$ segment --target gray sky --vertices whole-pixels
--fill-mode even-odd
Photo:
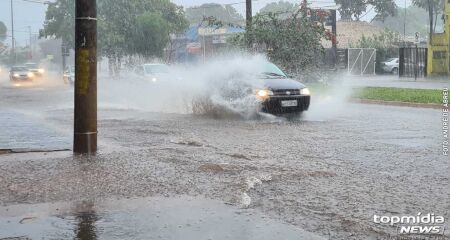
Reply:
[[[22,0],[13,0],[14,4],[15,34],[17,44],[21,46],[27,45],[29,37],[28,26],[31,27],[32,34],[37,34],[39,30],[42,26],[45,18],[46,5],[35,3],[26,2]],[[244,15],[245,9],[245,0],[171,0],[175,3],[186,7],[199,5],[212,2],[222,4],[239,3],[234,5],[233,5],[240,13]],[[9,32],[11,27],[10,0],[0,0],[0,21],[4,22],[7,25]],[[256,12],[270,2],[276,2],[279,0],[254,0],[253,4],[255,13]],[[334,5],[334,0],[308,0],[315,6],[327,6]],[[405,0],[396,0],[397,4],[402,7],[405,5]],[[366,19],[370,19],[375,15],[372,11],[366,15]],[[411,0],[406,0],[407,5],[410,5]],[[10,45],[11,40],[5,42]],[[295,1],[289,0],[291,2],[299,2],[299,0]],[[11,35],[10,31],[7,35]]]

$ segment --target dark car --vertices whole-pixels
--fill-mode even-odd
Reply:
[[[193,109],[194,113],[202,113],[217,109],[220,111],[224,107],[229,110],[243,114],[253,113],[253,110],[276,115],[291,114],[296,114],[309,110],[311,96],[308,88],[301,83],[290,78],[274,64],[266,62],[262,63],[258,63],[257,67],[251,69],[239,68],[235,71],[232,71],[231,75],[219,76],[209,81],[205,92],[193,100]],[[226,61],[222,66],[227,66]]]
[[[13,66],[10,71],[10,80],[13,81],[29,81],[34,79],[35,78],[35,74],[28,69],[27,67],[23,66]]]
[[[311,96],[308,88],[304,84],[289,78],[275,65],[270,63],[265,68],[265,72],[261,73],[260,76],[263,88],[256,91],[256,97],[261,103],[263,112],[275,114],[293,113],[297,113],[309,110]]]
[[[40,66],[36,63],[26,63],[25,66],[26,67],[36,76],[41,77],[45,72],[44,68],[38,67]]]

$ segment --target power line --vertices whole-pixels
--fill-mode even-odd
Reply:
[[[21,1],[33,3],[44,4],[51,4],[54,2],[47,1],[33,0],[21,0]]]

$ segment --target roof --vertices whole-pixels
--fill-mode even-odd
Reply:
[[[369,37],[380,34],[380,33],[384,32],[384,28],[374,25],[364,21],[337,21],[337,34],[338,48],[348,48],[356,45],[362,36]],[[323,43],[324,47],[331,47],[331,41],[327,41]]]

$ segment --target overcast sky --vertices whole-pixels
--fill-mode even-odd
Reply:
[[[26,2],[22,0],[13,0],[14,4],[15,36],[17,44],[23,46],[27,44],[29,40],[28,26],[30,26],[32,34],[37,34],[39,30],[42,26],[45,18],[46,5],[36,3]],[[208,3],[213,2],[222,4],[239,3],[234,5],[233,5],[241,14],[245,15],[245,0],[171,0],[175,3],[187,7],[200,5],[204,3]],[[0,0],[0,21],[4,22],[10,31],[11,25],[10,0]],[[256,12],[270,2],[276,2],[279,0],[254,0],[253,4],[254,12]],[[329,6],[334,5],[334,0],[308,0],[315,6]],[[396,0],[397,4],[402,7],[405,5],[405,0],[400,0]],[[368,13],[365,20],[371,19],[374,15],[373,11]],[[406,1],[408,6],[412,0],[406,0]],[[299,2],[299,0],[295,1],[289,0],[291,2]],[[10,44],[11,40],[6,42]],[[8,35],[10,35],[9,31]]]

